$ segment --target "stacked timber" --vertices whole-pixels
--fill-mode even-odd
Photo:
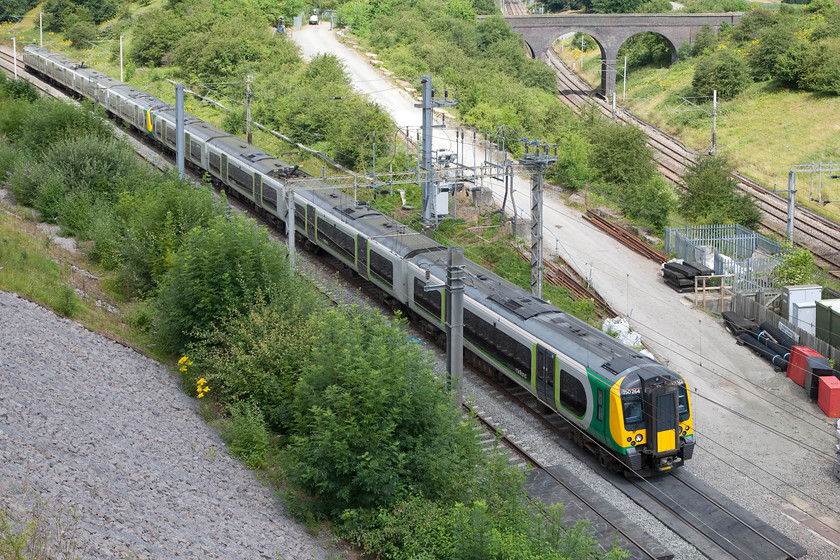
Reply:
[[[694,291],[695,283],[695,277],[700,276],[709,276],[713,274],[713,270],[699,263],[688,261],[673,260],[662,264],[662,274],[666,284],[679,293]]]

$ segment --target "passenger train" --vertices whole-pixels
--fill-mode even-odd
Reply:
[[[605,466],[646,476],[681,466],[692,456],[695,443],[690,393],[682,376],[476,264],[467,260],[464,298],[464,338],[468,359],[530,391],[547,407],[564,417],[574,428],[575,440],[594,451]],[[287,198],[285,186],[297,168],[200,119],[186,114],[184,132],[185,159],[262,212],[287,226],[288,207],[293,199],[294,227],[299,239],[319,247],[380,288],[385,297],[439,333],[444,329],[445,301],[443,290],[425,291],[427,269],[436,285],[446,278],[446,247],[333,188],[296,190]],[[27,68],[103,106],[114,118],[121,119],[169,149],[175,150],[175,107],[151,95],[57,53],[38,46],[26,46],[22,57]]]

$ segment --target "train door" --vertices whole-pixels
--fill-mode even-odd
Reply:
[[[602,438],[607,436],[606,431],[606,392],[604,388],[598,387],[597,390],[595,400],[595,423],[597,431],[601,434]]]
[[[556,367],[556,356],[542,346],[537,345],[536,354],[536,389],[538,398],[545,403],[556,409],[555,391]]]
[[[665,470],[671,467],[673,457],[679,450],[679,436],[680,430],[678,408],[678,388],[654,373],[643,372],[639,374],[642,384],[642,388],[644,403],[644,415],[647,433],[647,445],[655,460],[655,466],[661,470]]]
[[[255,202],[259,205],[263,205],[262,184],[262,176],[258,173],[254,173],[254,198]]]
[[[369,279],[368,260],[368,240],[361,235],[357,235],[357,271],[363,278]]]
[[[227,184],[228,182],[228,156],[222,152],[221,159],[220,176],[223,182]]]

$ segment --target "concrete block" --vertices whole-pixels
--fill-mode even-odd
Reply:
[[[492,189],[488,187],[481,187],[480,189],[471,191],[472,193],[472,202],[474,206],[490,206],[492,202]]]

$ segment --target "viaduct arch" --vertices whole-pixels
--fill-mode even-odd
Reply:
[[[522,35],[533,57],[545,58],[545,54],[558,38],[568,33],[580,32],[590,35],[596,42],[601,52],[602,67],[600,92],[606,97],[615,91],[618,48],[630,37],[643,32],[653,32],[665,37],[671,52],[672,62],[676,61],[678,48],[686,41],[692,44],[697,33],[705,24],[717,32],[723,22],[734,24],[740,20],[742,13],[716,13],[698,14],[676,13],[672,14],[560,14],[517,16],[504,16],[514,31]]]

